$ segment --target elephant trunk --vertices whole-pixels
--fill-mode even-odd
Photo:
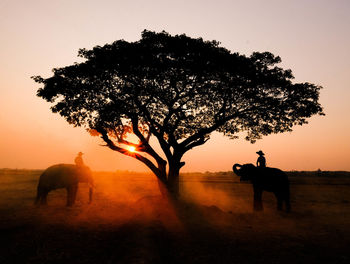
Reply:
[[[240,173],[238,168],[241,168],[242,166],[242,165],[235,163],[237,164],[234,164],[232,168],[234,173],[238,176],[240,176]]]
[[[94,184],[92,180],[90,181],[89,182],[89,203],[93,202],[92,201],[93,194]]]

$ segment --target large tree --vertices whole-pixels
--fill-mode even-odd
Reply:
[[[231,138],[235,138],[238,132],[246,131],[246,139],[253,142],[265,135],[287,131],[291,131],[293,126],[307,123],[307,118],[317,114],[322,115],[323,111],[318,101],[320,86],[309,83],[292,83],[293,76],[291,70],[285,70],[276,66],[282,59],[268,52],[255,52],[249,57],[225,49],[216,41],[205,41],[201,38],[191,38],[185,35],[172,36],[165,32],[156,33],[144,30],[140,40],[135,42],[121,40],[102,46],[96,46],[91,50],[81,49],[78,56],[84,58],[84,62],[65,67],[53,69],[53,76],[48,78],[37,76],[33,77],[36,82],[44,86],[38,90],[37,95],[52,103],[52,112],[61,114],[72,126],[85,126],[93,135],[100,135],[110,149],[132,157],[144,163],[157,177],[170,193],[179,195],[179,170],[185,164],[181,159],[188,150],[206,143],[212,132],[217,131]],[[161,148],[163,154],[158,154],[149,141],[151,136],[155,137]],[[131,142],[129,134],[133,134],[138,138],[138,142]],[[135,152],[128,150],[129,146],[135,148]]]

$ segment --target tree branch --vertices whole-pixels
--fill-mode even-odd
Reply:
[[[164,127],[160,126],[162,125],[156,124],[154,118],[153,120],[149,112],[145,106],[136,98],[135,101],[140,110],[145,114],[148,120],[149,124],[150,131],[157,139],[162,149],[168,160],[169,161],[172,157],[171,150],[170,152],[170,147],[169,143],[164,140],[163,136],[164,132],[163,131],[160,133],[156,130]],[[154,150],[153,150],[156,155],[158,156]],[[142,136],[144,138],[142,134],[140,133]]]
[[[219,120],[216,122],[210,127],[205,128],[200,130],[199,131],[198,133],[194,134],[183,141],[179,144],[183,149],[187,149],[193,142],[194,146],[192,148],[197,145],[195,143],[198,141],[199,144],[202,137],[203,139],[205,135],[211,133],[223,125],[228,121],[232,119],[237,116],[237,113],[231,115]],[[204,141],[203,145],[205,143]]]
[[[164,166],[167,162],[157,154],[154,150],[149,144],[147,140],[143,135],[138,128],[138,121],[137,117],[136,117],[131,118],[131,119],[133,127],[133,131],[135,135],[139,138],[144,148],[144,152],[148,153],[150,155],[156,160],[158,164],[162,164]]]
[[[206,140],[204,136],[203,136],[201,137],[196,141],[194,141],[189,144],[184,148],[184,152],[186,152],[191,149],[197,146],[199,146],[205,144],[209,139],[208,137]]]
[[[143,156],[137,153],[129,152],[129,151],[114,144],[114,142],[109,138],[107,133],[104,129],[100,128],[96,128],[96,132],[97,131],[101,134],[101,138],[105,141],[108,147],[113,150],[123,154],[134,158],[142,162],[148,167],[149,167],[154,174],[163,181],[165,180],[159,168],[156,167],[150,160]]]

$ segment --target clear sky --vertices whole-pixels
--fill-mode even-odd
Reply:
[[[309,124],[295,128],[293,132],[269,136],[252,144],[242,139],[230,140],[216,134],[204,145],[187,153],[184,158],[186,165],[181,171],[229,171],[234,163],[255,163],[257,156],[255,152],[261,149],[265,152],[268,166],[289,170],[350,170],[350,15],[350,0],[302,0],[298,1],[282,0],[251,1],[219,0],[212,1],[202,0],[150,0],[146,1],[66,0],[55,1],[39,0],[0,0],[0,167],[40,169],[56,163],[72,163],[77,152],[82,151],[86,162],[93,170],[148,170],[145,166],[137,161],[101,146],[102,140],[90,136],[84,129],[72,127],[58,115],[50,112],[50,104],[35,96],[38,85],[29,77],[34,75],[51,76],[51,68],[70,65],[79,60],[76,55],[79,48],[89,48],[122,39],[133,41],[140,39],[142,29],[166,31],[172,34],[186,34],[191,37],[202,37],[206,40],[218,40],[225,47],[233,51],[248,55],[255,51],[269,51],[281,57],[283,67],[292,69],[296,82],[309,82],[323,86],[320,97],[326,116],[310,118]]]

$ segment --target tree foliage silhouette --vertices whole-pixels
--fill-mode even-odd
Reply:
[[[293,76],[291,70],[285,70],[276,66],[282,59],[268,52],[255,52],[249,57],[237,53],[233,53],[219,45],[218,41],[205,41],[201,38],[191,38],[185,35],[170,36],[166,31],[158,33],[144,30],[140,41],[132,42],[121,40],[102,46],[96,46],[91,50],[81,49],[78,56],[84,58],[84,62],[65,67],[53,69],[53,76],[49,78],[34,75],[33,79],[44,86],[38,89],[37,95],[52,103],[52,111],[61,115],[72,125],[85,127],[94,135],[100,135],[109,148],[139,160],[149,167],[163,185],[175,195],[179,193],[179,170],[185,164],[181,159],[188,150],[206,143],[213,131],[221,132],[228,137],[235,138],[238,132],[247,131],[246,139],[253,142],[262,136],[291,130],[293,126],[307,123],[306,119],[316,114],[323,115],[322,108],[318,102],[320,86],[309,83],[292,83]],[[159,155],[149,141],[151,136],[156,138],[164,154]],[[127,136],[131,133],[137,136],[139,143],[131,142]],[[127,146],[136,147],[136,152],[129,152]]]

